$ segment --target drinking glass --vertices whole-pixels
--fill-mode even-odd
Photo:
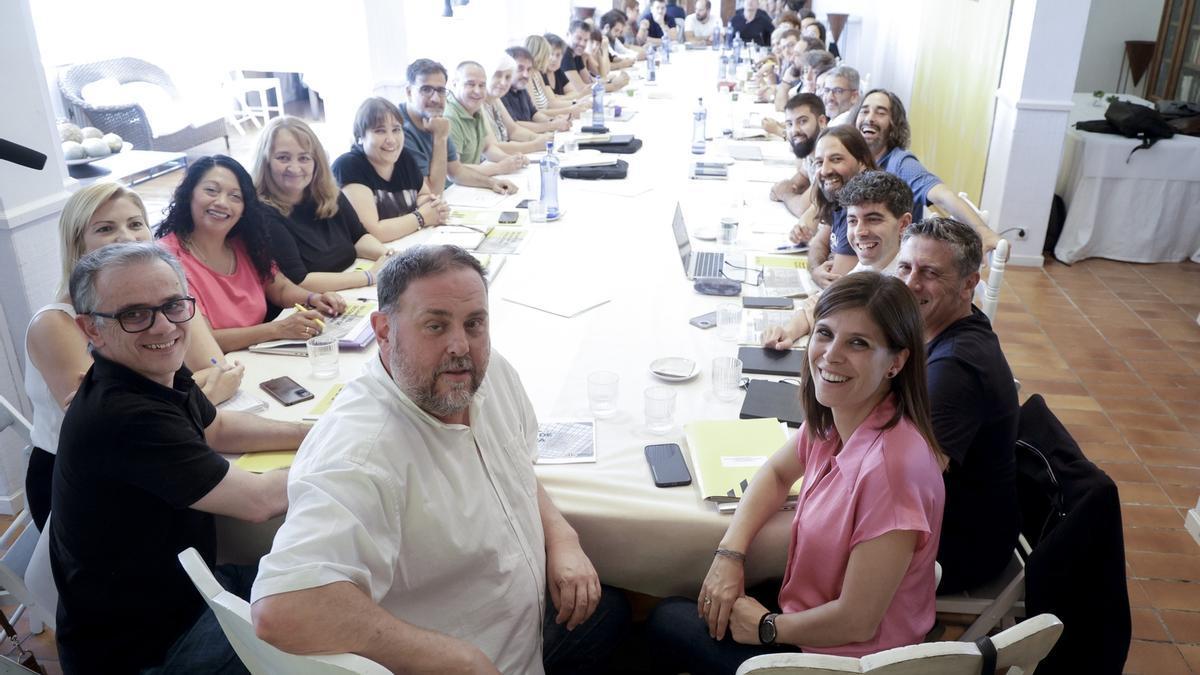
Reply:
[[[723,340],[728,341],[732,341],[736,339],[741,326],[741,315],[742,309],[740,305],[733,303],[723,303],[717,307],[717,317],[718,337]]]
[[[739,359],[732,357],[719,357],[713,359],[711,367],[713,393],[721,401],[733,401],[737,396],[740,385],[743,365]]]
[[[319,379],[333,379],[339,374],[339,342],[337,337],[323,335],[319,335],[307,341],[307,352],[312,377]]]
[[[645,419],[647,430],[655,434],[661,435],[667,433],[673,427],[676,396],[675,390],[665,386],[652,386],[644,390],[645,414]]]
[[[617,413],[617,402],[619,387],[619,377],[616,372],[606,371],[597,371],[588,375],[587,382],[587,391],[590,410],[595,418],[602,419],[611,417]]]

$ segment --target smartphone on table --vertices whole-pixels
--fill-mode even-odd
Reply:
[[[289,406],[315,398],[314,394],[289,377],[284,376],[261,382],[260,387],[284,406]]]
[[[498,222],[500,224],[512,224],[518,222],[519,214],[515,211],[504,211],[499,215]]]
[[[644,450],[655,485],[663,488],[689,485],[692,481],[691,475],[684,459],[679,445],[675,443],[647,445]]]

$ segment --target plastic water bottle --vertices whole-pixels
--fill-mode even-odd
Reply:
[[[723,40],[732,50],[732,43],[734,36],[734,32],[731,19],[726,25]]]
[[[647,80],[650,82],[656,82],[656,55],[654,45],[647,48]]]
[[[540,161],[541,191],[540,200],[545,207],[547,220],[556,220],[559,216],[559,207],[557,191],[560,171],[560,161],[554,151],[553,142],[549,140],[546,144],[546,154]]]
[[[719,59],[718,82],[725,82],[728,76],[729,56],[725,54],[722,54]]]
[[[742,39],[740,35],[735,35],[733,42],[733,62],[735,66],[740,65],[743,45]]]
[[[710,35],[711,43],[711,49],[714,51],[718,51],[720,48],[721,36],[721,27],[719,26],[712,31]]]
[[[706,145],[706,125],[707,113],[703,103],[703,98],[698,99],[698,106],[693,115],[693,139],[691,149],[693,154],[701,155],[705,153]]]
[[[605,90],[604,85],[599,78],[595,78],[591,88],[592,94],[592,126],[601,127],[604,125],[604,96]]]
[[[662,41],[663,59],[665,64],[670,64],[671,45],[671,41],[668,33],[664,30]]]

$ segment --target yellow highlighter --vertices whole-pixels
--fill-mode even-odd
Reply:
[[[303,306],[298,303],[294,304],[294,309],[298,312],[303,312],[307,311]],[[322,330],[326,329],[325,328],[325,324],[323,320],[319,318],[312,319],[319,325]]]

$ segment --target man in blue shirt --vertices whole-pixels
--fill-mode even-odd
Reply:
[[[768,14],[759,8],[759,0],[746,0],[742,11],[735,13],[731,20],[732,29],[746,43],[754,42],[763,46],[770,46],[770,39],[774,30],[774,26]]]
[[[883,89],[874,89],[867,93],[859,109],[856,126],[865,138],[879,168],[898,175],[909,183],[914,195],[913,221],[918,223],[923,219],[925,204],[933,204],[957,221],[972,225],[982,240],[985,253],[995,248],[999,236],[987,226],[970,205],[942,182],[940,178],[926,169],[915,156],[907,150],[911,137],[911,132],[903,102],[893,93]]]

